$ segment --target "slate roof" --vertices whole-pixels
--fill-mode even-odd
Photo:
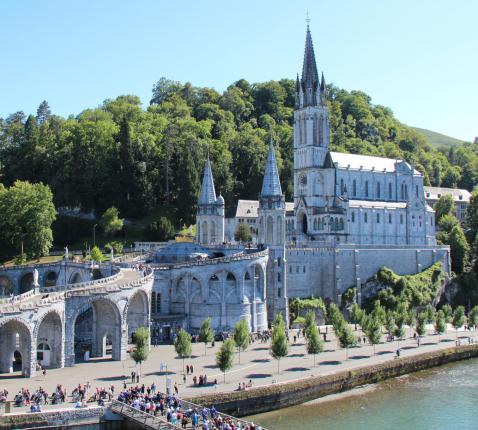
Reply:
[[[464,202],[468,203],[471,197],[471,193],[467,190],[463,189],[450,188],[438,187],[424,186],[425,198],[428,200],[439,200],[440,197],[446,195],[451,195],[455,202]]]
[[[262,187],[261,193],[261,197],[282,196],[282,191],[279,176],[276,158],[273,144],[272,139],[270,141],[268,154],[267,156],[265,170]]]
[[[210,160],[208,159],[205,166],[202,183],[198,205],[208,205],[215,204],[216,200],[216,196],[213,178],[211,167]]]
[[[395,172],[399,164],[404,163],[411,169],[410,164],[402,160],[382,157],[371,156],[354,154],[334,152],[330,152],[333,163],[337,163],[339,169],[346,169],[348,168],[356,170],[363,169],[361,170],[372,171],[370,170],[380,171]],[[421,175],[421,173],[415,169],[414,171],[416,175]]]

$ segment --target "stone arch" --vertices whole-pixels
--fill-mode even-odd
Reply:
[[[19,282],[19,293],[22,294],[27,292],[33,289],[33,272],[27,272],[22,275]]]
[[[0,274],[0,297],[5,296],[3,297],[8,296],[12,293],[14,293],[14,285],[11,279],[7,276],[2,274],[1,276]]]
[[[170,308],[171,306],[171,313],[176,314],[184,314],[186,311],[187,287],[185,279],[188,274],[182,274],[173,281],[173,287],[171,293]]]
[[[57,284],[58,274],[54,271],[50,271],[46,273],[44,277],[44,287],[52,287],[56,285]]]
[[[0,373],[12,373],[14,370],[14,358],[20,358],[21,361],[17,362],[20,366],[20,370],[25,377],[34,376],[35,372],[35,363],[32,356],[32,342],[33,336],[30,328],[27,322],[20,318],[11,318],[0,321]]]
[[[63,363],[64,346],[63,337],[63,320],[60,314],[55,310],[50,310],[42,316],[42,318],[37,321],[34,331],[34,338],[36,350],[36,359],[42,367],[51,368],[57,368],[62,367]]]
[[[264,291],[265,291],[264,279],[265,279],[264,275],[264,271],[261,265],[257,264],[254,267],[254,283],[256,292],[255,295],[256,299],[257,299],[263,300]]]
[[[268,216],[266,222],[266,238],[265,242],[268,244],[272,244],[273,242],[273,220],[272,216]]]
[[[134,332],[141,326],[148,328],[149,326],[149,301],[148,296],[145,291],[141,290],[137,290],[129,299],[126,307],[124,313],[124,320],[126,321],[128,328],[128,338],[131,342],[134,340],[133,337]]]
[[[68,283],[70,284],[74,284],[83,282],[82,275],[79,273],[81,272],[76,272],[72,273],[69,279]]]

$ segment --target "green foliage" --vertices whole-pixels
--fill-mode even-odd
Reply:
[[[314,327],[316,327],[316,322],[315,313],[316,312],[311,310],[306,313],[305,318],[305,323],[304,325],[306,338]]]
[[[381,304],[379,300],[375,300],[373,310],[372,312],[373,316],[381,322],[381,324],[384,324],[386,320],[386,310]]]
[[[329,306],[327,314],[329,323],[334,327],[334,331],[337,333],[345,322],[344,318],[341,311],[335,303],[331,303]]]
[[[356,289],[351,287],[352,288],[349,288],[343,293],[342,298],[342,302],[345,306],[346,305],[350,303],[353,303],[355,299],[357,290]]]
[[[91,259],[94,261],[98,262],[102,262],[105,258],[98,246],[96,246],[91,249]]]
[[[434,308],[432,304],[428,304],[425,309],[425,311],[427,314],[427,323],[432,324],[435,320],[436,309]]]
[[[156,221],[151,222],[147,227],[145,233],[146,237],[150,240],[155,241],[167,241],[173,238],[175,233],[175,229],[173,225],[170,220],[166,217],[162,216]]]
[[[123,251],[123,243],[122,243],[118,241],[112,241],[108,243],[105,246],[106,249],[111,251],[111,248],[113,251],[115,256],[116,255],[121,254]]]
[[[357,303],[354,303],[351,308],[350,313],[351,322],[355,324],[361,324],[362,320],[364,316],[364,312],[361,308]]]
[[[237,228],[234,234],[234,240],[238,242],[247,243],[252,241],[252,236],[250,226],[244,223],[240,223]]]
[[[289,305],[290,317],[293,322],[297,320],[300,325],[301,318],[305,310],[314,310],[321,309],[325,313],[325,304],[321,298],[312,298],[294,298],[289,300]]]
[[[450,246],[451,262],[452,270],[456,273],[462,273],[464,270],[469,249],[469,246],[461,226],[456,225],[450,232],[447,244]]]
[[[149,330],[145,327],[139,327],[135,333],[135,347],[131,354],[131,358],[135,361],[136,364],[145,362],[149,354]]]
[[[225,372],[233,367],[234,348],[235,346],[233,339],[228,339],[224,341],[216,355],[216,364],[219,368],[224,374],[224,383],[225,381]]]
[[[124,220],[119,217],[119,211],[116,207],[112,206],[105,211],[102,216],[100,221],[100,225],[107,236],[112,236],[116,233],[120,231],[123,227]]]
[[[443,334],[446,330],[446,324],[444,312],[440,310],[436,313],[435,322],[435,332],[439,335]]]
[[[404,302],[409,303],[411,307],[416,307],[425,305],[432,302],[447,274],[442,270],[441,263],[437,262],[421,272],[413,275],[407,275],[401,276],[396,274],[391,270],[385,267],[380,269],[376,275],[376,279],[385,287],[377,293],[377,297],[373,297],[368,300],[368,305],[370,308],[370,302],[377,299],[388,309],[396,309],[400,302]]]
[[[388,334],[391,335],[395,332],[396,325],[395,322],[394,312],[390,310],[388,310],[386,314],[385,327],[387,331]]]
[[[455,310],[453,314],[452,324],[455,329],[457,330],[464,325],[466,319],[465,318],[465,310],[463,306],[458,306]]]
[[[347,324],[342,324],[339,331],[337,334],[339,342],[341,347],[347,349],[357,344],[357,337],[353,332],[349,325]]]
[[[183,359],[190,356],[192,351],[191,344],[191,335],[181,328],[178,333],[174,344],[175,350],[179,357]]]
[[[439,224],[443,216],[448,215],[454,216],[456,210],[454,200],[451,195],[447,194],[440,197],[438,201],[434,206],[435,214],[436,224]]]
[[[308,354],[312,354],[314,357],[314,367],[315,365],[315,356],[323,351],[324,347],[323,342],[320,336],[317,326],[315,324],[310,327],[307,337],[307,342],[306,346]]]
[[[279,371],[280,359],[287,356],[288,352],[288,344],[285,330],[286,330],[285,324],[282,318],[281,313],[278,313],[273,323],[272,330],[271,340],[270,353],[274,358],[278,360],[278,373]]]
[[[244,319],[243,319],[236,323],[234,330],[233,337],[235,344],[239,351],[239,364],[240,362],[240,354],[241,350],[246,350],[249,345],[250,337],[249,326],[248,322]]]
[[[425,335],[426,331],[426,326],[427,318],[428,316],[426,312],[419,312],[417,316],[416,329],[417,335],[421,336]]]
[[[200,328],[199,333],[199,341],[204,343],[205,345],[205,356],[206,354],[206,349],[207,343],[212,342],[213,341],[215,332],[211,325],[211,319],[212,318],[208,317],[203,322]]]
[[[364,331],[367,338],[370,344],[374,346],[374,355],[375,353],[375,345],[380,343],[382,335],[381,330],[382,325],[380,320],[372,315],[367,315],[365,318]]]
[[[468,322],[471,328],[472,327],[476,328],[478,325],[478,305],[475,305],[471,310],[469,314],[468,321]]]
[[[401,329],[407,321],[408,319],[408,304],[404,302],[400,302],[395,313],[395,323],[398,329]]]
[[[453,312],[452,308],[449,304],[445,304],[442,308],[442,310],[444,314],[445,320],[447,323],[451,323],[452,321],[453,316]]]
[[[53,196],[49,187],[40,183],[34,184],[23,181],[16,181],[11,187],[6,188],[0,183],[0,237],[9,242],[19,251],[22,256],[26,253],[30,257],[38,257],[48,254],[53,242],[51,226],[56,216],[56,211],[53,202]]]

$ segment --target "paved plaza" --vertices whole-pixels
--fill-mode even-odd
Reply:
[[[345,350],[337,347],[337,342],[329,328],[324,352],[316,356],[316,367],[313,367],[313,357],[307,354],[303,336],[293,345],[293,336],[297,331],[291,330],[289,355],[280,361],[280,374],[277,374],[277,361],[270,356],[268,343],[257,341],[251,344],[247,351],[241,353],[241,363],[238,364],[238,356],[236,352],[233,368],[226,373],[226,383],[223,383],[223,373],[215,366],[215,355],[221,343],[217,341],[214,347],[208,346],[204,356],[204,343],[192,344],[192,357],[185,360],[185,364],[192,365],[196,376],[207,375],[208,386],[194,386],[192,375],[187,376],[184,384],[183,361],[176,357],[173,345],[163,345],[152,347],[150,356],[142,366],[142,376],[139,383],[149,385],[155,382],[159,390],[165,391],[167,377],[171,378],[172,384],[177,383],[180,396],[192,396],[218,391],[223,392],[235,390],[240,383],[252,381],[254,387],[328,374],[365,365],[380,363],[394,358],[397,348],[397,341],[382,343],[376,346],[374,356],[372,346],[362,343],[361,346],[349,349],[347,360]],[[22,388],[29,388],[31,392],[41,386],[50,394],[58,384],[62,384],[70,395],[72,390],[80,383],[91,383],[92,388],[115,386],[115,394],[122,389],[123,381],[127,382],[128,387],[132,385],[130,376],[132,371],[138,372],[139,368],[130,358],[122,362],[103,359],[78,364],[74,367],[49,370],[47,374],[28,379],[5,374],[0,376],[0,390],[7,388],[10,400]],[[400,342],[401,357],[454,346],[456,335],[452,328],[438,340],[438,335],[430,334],[422,338],[420,348],[414,339],[408,337]],[[468,337],[475,334],[461,330],[457,334],[462,343],[468,343]],[[161,363],[167,366],[167,370],[160,371]],[[71,406],[70,399],[60,407]],[[27,408],[13,408],[19,412]],[[58,404],[46,407],[59,408]],[[321,331],[325,332],[326,328],[321,326]],[[216,378],[218,385],[213,385]],[[407,328],[407,336],[411,332]]]

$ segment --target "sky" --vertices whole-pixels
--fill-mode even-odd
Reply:
[[[308,11],[319,71],[323,69],[326,81],[348,90],[362,90],[371,96],[373,103],[389,106],[400,121],[469,141],[478,135],[478,0],[239,0],[80,0],[0,0],[0,118],[19,110],[34,114],[41,100],[47,100],[54,114],[65,116],[78,114],[84,109],[99,106],[106,99],[125,94],[137,94],[147,107],[153,84],[162,77],[222,91],[238,79],[245,78],[251,83],[295,77],[301,69]]]

